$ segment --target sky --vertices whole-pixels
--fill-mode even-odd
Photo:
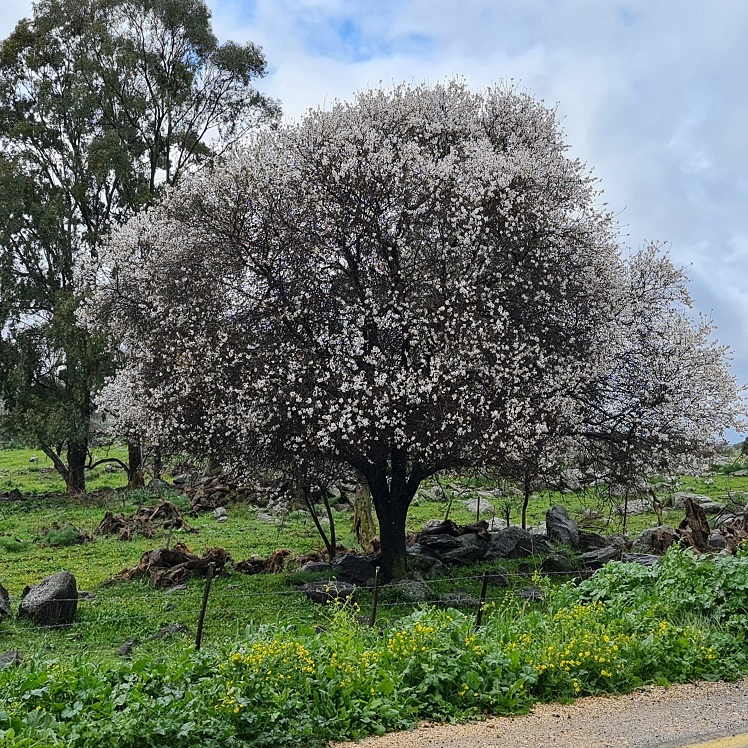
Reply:
[[[475,90],[510,79],[558,111],[572,155],[585,161],[599,179],[606,202],[619,221],[622,246],[633,251],[652,241],[666,243],[674,262],[687,268],[696,309],[711,317],[719,328],[715,336],[734,350],[733,371],[743,384],[748,381],[748,2],[741,0],[521,0],[209,0],[215,32],[221,40],[254,41],[265,50],[269,73],[257,86],[280,101],[287,121],[298,120],[309,107],[328,107],[336,99],[351,99],[356,91],[382,85],[434,83],[459,75]],[[0,39],[8,35],[17,20],[32,13],[29,0],[3,0],[0,6]]]

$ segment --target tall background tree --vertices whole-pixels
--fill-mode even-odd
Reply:
[[[2,426],[16,438],[41,447],[66,479],[69,492],[84,491],[94,391],[115,364],[96,330],[83,330],[74,317],[81,298],[73,269],[82,256],[95,256],[105,236],[187,173],[201,167],[262,122],[272,122],[278,115],[278,105],[260,94],[252,83],[266,71],[262,51],[253,44],[218,43],[211,29],[209,9],[199,0],[42,0],[34,5],[33,19],[21,21],[0,47],[0,391],[5,410]],[[130,479],[138,480],[137,447],[131,449]],[[130,435],[133,446],[140,436],[135,429]]]
[[[583,164],[569,158],[554,114],[523,92],[499,87],[478,95],[454,81],[446,85],[365,92],[353,103],[311,113],[298,125],[255,134],[249,146],[216,169],[184,182],[160,205],[140,214],[114,235],[88,276],[97,289],[86,314],[90,328],[108,327],[127,353],[127,362],[103,392],[104,399],[117,404],[124,421],[139,424],[155,439],[243,464],[249,459],[279,466],[318,459],[347,463],[367,481],[379,522],[384,576],[395,577],[406,571],[405,522],[420,481],[443,470],[492,465],[511,474],[537,472],[541,463],[527,457],[545,444],[588,434],[600,439],[613,429],[592,429],[590,416],[630,397],[633,409],[651,410],[658,379],[646,371],[632,388],[615,371],[638,334],[658,350],[680,341],[682,355],[665,377],[709,351],[721,376],[699,379],[700,393],[716,408],[702,427],[689,429],[693,400],[685,371],[667,399],[674,430],[705,439],[734,423],[739,393],[726,368],[725,352],[691,331],[687,316],[676,315],[681,327],[666,325],[680,281],[671,278],[660,297],[631,299],[636,266],[621,261],[611,216],[598,207],[596,185]],[[639,303],[646,323],[637,324]],[[647,326],[661,319],[659,331]]]

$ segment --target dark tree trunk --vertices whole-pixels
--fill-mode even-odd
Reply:
[[[385,581],[401,578],[407,574],[406,532],[406,522],[409,504],[409,500],[397,497],[383,501],[379,501],[374,491],[371,492],[373,498],[379,526],[381,549],[381,575]]]
[[[163,466],[162,451],[160,447],[156,446],[153,451],[153,477],[159,479],[160,479],[163,471]]]
[[[527,511],[531,494],[531,480],[529,472],[526,472],[524,476],[523,487],[523,500],[521,512],[521,525],[522,529],[527,529]]]
[[[68,495],[77,495],[85,493],[86,488],[85,481],[85,469],[87,454],[87,449],[85,445],[69,443],[67,447],[67,474],[66,479]]]
[[[128,443],[128,483],[127,488],[130,489],[142,488],[144,485],[143,464],[142,451],[140,444]]]

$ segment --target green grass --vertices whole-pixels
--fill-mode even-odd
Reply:
[[[65,482],[50,460],[41,450],[21,449],[0,449],[0,493],[18,489],[25,495],[30,494],[36,495],[50,493],[61,494],[65,492]],[[91,491],[101,488],[116,488],[125,485],[127,481],[123,470],[113,463],[106,463],[87,472],[87,489]],[[125,461],[127,457],[127,450],[121,446],[94,450],[94,460],[110,457],[116,457]]]
[[[319,624],[248,625],[200,654],[190,652],[185,639],[164,658],[163,653],[141,650],[130,660],[114,661],[102,669],[89,657],[58,659],[47,653],[18,668],[0,671],[0,740],[10,748],[86,748],[103,744],[120,748],[159,745],[181,748],[217,748],[223,745],[269,748],[276,746],[320,748],[328,742],[411,727],[421,720],[460,720],[527,711],[535,702],[566,700],[589,694],[626,692],[643,684],[738,678],[748,671],[747,617],[748,556],[701,558],[673,548],[655,569],[629,564],[613,564],[580,585],[554,585],[536,578],[546,592],[541,602],[528,603],[505,591],[486,608],[483,626],[476,632],[472,613],[424,607],[401,617],[382,630],[362,625],[351,608],[324,608]]]
[[[141,505],[154,506],[159,500],[144,491],[117,492],[107,496],[72,498],[47,493],[48,485],[38,471],[44,455],[29,467],[30,450],[0,450],[0,465],[9,484],[24,488],[26,498],[19,502],[0,502],[0,581],[8,589],[16,605],[24,586],[38,583],[43,577],[64,569],[74,573],[80,589],[93,593],[95,598],[81,600],[77,623],[62,631],[39,630],[22,621],[10,620],[0,624],[1,648],[33,652],[46,648],[52,655],[66,657],[83,650],[98,658],[112,658],[117,647],[129,638],[138,638],[143,652],[178,651],[191,645],[191,637],[178,635],[167,641],[148,642],[148,638],[166,624],[183,623],[194,632],[203,589],[200,578],[189,582],[186,590],[168,595],[141,582],[102,586],[113,574],[136,565],[145,551],[164,546],[170,538],[167,531],[158,531],[153,538],[137,537],[128,543],[94,533],[106,510],[129,515]],[[313,625],[324,624],[324,612],[306,601],[291,575],[246,576],[229,570],[214,580],[204,639],[215,644],[235,637],[249,624],[277,624],[282,621]],[[231,505],[227,522],[217,523],[210,513],[186,520],[199,531],[194,534],[174,532],[170,543],[182,542],[199,555],[211,547],[224,547],[236,562],[255,554],[266,557],[279,548],[289,548],[295,555],[323,548],[311,518],[299,512],[282,521],[265,522],[258,518],[259,509],[243,505]],[[420,499],[411,509],[408,525],[415,532],[426,520],[448,516],[462,524],[476,520],[461,503],[495,484],[483,478],[447,477],[440,480],[448,495],[456,493],[452,501]],[[544,493],[533,497],[528,517],[531,524],[543,521],[546,509],[561,502],[579,519],[586,508],[608,511],[601,498],[593,495]],[[676,489],[700,492],[721,499],[748,491],[748,478],[717,473],[707,478],[682,479]],[[475,597],[479,594],[481,567],[450,570],[450,580],[431,583],[433,597],[458,588]],[[399,591],[384,589],[379,615],[382,620],[395,620],[413,610],[413,603],[405,603]],[[93,537],[94,541],[73,545],[49,545],[50,537],[68,524]],[[349,512],[335,512],[339,540],[349,547],[355,547]],[[629,533],[657,523],[653,513],[629,518]],[[620,531],[620,518],[613,513],[610,522],[598,521],[591,529],[607,534]],[[182,494],[168,493],[168,498],[186,511],[189,502]],[[682,511],[665,512],[664,521],[677,525],[683,517]],[[363,613],[368,613],[371,593],[364,591],[359,602]],[[124,485],[124,474],[106,473],[104,479]],[[529,584],[529,580],[518,575],[511,580],[515,587]],[[514,500],[511,520],[519,521],[518,500]],[[437,485],[434,481],[423,486],[428,491]]]

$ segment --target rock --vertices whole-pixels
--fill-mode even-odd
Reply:
[[[117,649],[117,654],[122,657],[126,657],[130,655],[132,650],[135,645],[139,643],[137,639],[130,638]]]
[[[579,539],[579,529],[577,523],[569,517],[567,510],[562,506],[556,506],[546,511],[546,524],[548,540],[552,543],[565,545],[576,547]]]
[[[11,611],[9,594],[5,588],[0,583],[0,621],[7,617],[11,617]]]
[[[528,531],[516,526],[511,526],[491,535],[491,541],[483,559],[487,561],[499,558],[508,558],[513,559],[524,558],[547,549],[546,542],[537,537],[533,537]]]
[[[660,561],[660,557],[651,554],[635,553],[626,553],[622,555],[621,561],[629,563],[635,563],[643,566],[650,567],[654,566]]]
[[[489,542],[483,538],[476,534],[465,534],[457,538],[459,546],[442,554],[442,560],[446,563],[468,564],[483,558],[489,546]]]
[[[534,586],[529,586],[517,590],[515,594],[521,598],[530,601],[538,601],[543,599],[544,593],[541,588]]]
[[[175,624],[165,625],[156,633],[150,636],[148,639],[154,641],[169,638],[175,634],[183,634],[188,635],[191,633],[188,627],[180,622]]]
[[[487,585],[491,587],[506,588],[511,585],[511,580],[509,574],[499,572],[492,573],[487,576]]]
[[[463,504],[468,512],[475,516],[480,509],[480,516],[491,517],[495,515],[495,506],[487,499],[482,497],[479,499],[470,499],[463,502]]]
[[[10,650],[0,655],[0,669],[3,669],[17,666],[21,664],[23,660],[21,653],[17,650]]]
[[[576,549],[583,552],[606,548],[609,544],[605,537],[596,533],[580,530]]]
[[[403,599],[408,602],[417,603],[425,602],[431,598],[431,591],[428,586],[424,582],[415,580],[402,579],[393,582],[389,585],[392,589],[397,590]]]
[[[723,511],[725,507],[722,503],[710,500],[711,501],[706,501],[700,504],[705,514],[718,514]]]
[[[324,604],[338,600],[355,602],[359,593],[355,585],[344,582],[333,580],[308,583],[302,587],[308,599],[316,603]]]
[[[437,529],[443,526],[444,522],[438,519],[432,519],[426,521],[423,525],[419,533],[420,534],[424,533],[428,533]]]
[[[220,522],[228,520],[228,512],[225,507],[221,506],[213,510],[213,515],[216,520]]]
[[[437,606],[445,608],[470,608],[477,609],[480,602],[479,599],[466,592],[456,591],[454,592],[448,592],[440,595],[437,601]]]
[[[171,595],[177,592],[181,591],[185,591],[189,588],[186,584],[182,583],[183,584],[178,584],[165,590],[165,595]]]
[[[326,573],[332,571],[332,565],[326,562],[320,561],[313,561],[305,563],[299,571],[307,573]]]
[[[563,553],[552,553],[545,558],[541,565],[541,571],[546,574],[571,574],[577,572],[577,567],[575,563],[570,557]]]
[[[545,522],[542,522],[537,525],[527,528],[532,535],[545,538],[547,535],[547,526]]]
[[[632,516],[644,514],[653,511],[652,503],[647,499],[630,499],[625,506],[623,504],[616,506],[616,512],[622,516],[626,510],[627,516]]]
[[[581,470],[572,468],[563,471],[561,475],[561,482],[562,490],[570,491],[572,492],[581,490],[582,486],[582,482],[584,478],[584,474]]]
[[[508,526],[505,520],[494,517],[488,521],[488,531],[493,533],[505,528]]]
[[[697,494],[686,492],[676,492],[673,496],[672,504],[673,508],[683,509],[685,505],[683,500],[688,499],[696,502],[697,504],[701,505],[712,502],[711,497],[704,495]]]
[[[607,546],[616,548],[620,551],[625,552],[631,547],[631,541],[626,536],[619,534],[614,534],[606,537]]]
[[[191,484],[193,479],[191,475],[187,473],[183,473],[178,475],[173,478],[173,485],[179,487]]]
[[[25,617],[31,619],[36,625],[45,626],[54,626],[67,625],[73,623],[77,609],[78,597],[76,580],[72,572],[62,571],[47,577],[34,587],[27,587],[23,592],[18,613],[19,618]]]
[[[635,537],[632,543],[631,549],[633,553],[649,554],[650,553],[663,554],[674,543],[681,538],[673,526],[665,525],[644,529]]]
[[[335,575],[345,581],[361,586],[369,584],[373,579],[375,572],[374,567],[370,560],[365,557],[354,554],[341,554],[334,557],[332,564]]]
[[[619,560],[622,554],[620,549],[611,546],[589,551],[580,555],[579,562],[584,569],[596,569],[600,568],[610,561]]]
[[[274,522],[274,518],[269,514],[265,512],[259,512],[256,516],[256,518],[264,522],[270,522],[270,523]]]
[[[443,535],[447,535],[455,537],[463,533],[454,521],[448,519],[443,521],[435,520],[431,520],[426,523],[418,535],[419,540],[424,536]]]
[[[725,536],[720,532],[716,531],[712,531],[709,536],[708,543],[709,548],[717,550],[724,550],[727,546],[727,541]]]
[[[741,469],[733,472],[730,475],[733,477],[748,477],[748,470]]]
[[[428,552],[435,552],[439,554],[445,553],[460,547],[460,543],[456,536],[442,534],[436,534],[432,535],[421,535],[418,539],[419,544]]]
[[[23,498],[23,496],[19,489],[13,489],[2,496],[7,500],[10,501],[21,501]]]
[[[146,488],[147,493],[153,495],[157,496],[161,496],[164,492],[170,488],[169,484],[162,480],[158,478],[153,478],[148,484]]]

